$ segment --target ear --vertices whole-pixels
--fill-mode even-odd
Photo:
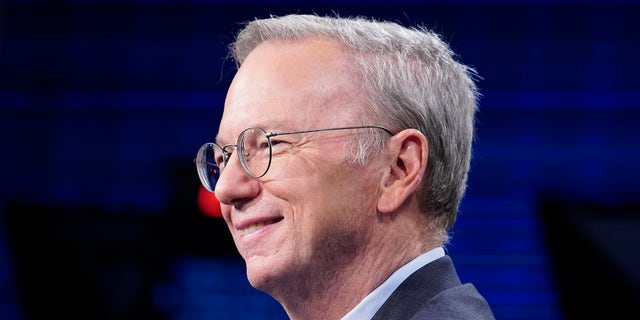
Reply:
[[[388,149],[391,154],[388,171],[381,182],[381,194],[378,200],[377,208],[380,213],[389,213],[395,211],[405,204],[406,201],[419,187],[426,169],[428,156],[428,143],[426,138],[420,131],[413,129],[406,129],[395,135],[391,138],[388,144]]]

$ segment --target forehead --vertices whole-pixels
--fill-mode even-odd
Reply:
[[[296,129],[332,125],[341,122],[348,123],[361,100],[358,77],[345,51],[335,42],[323,39],[308,39],[300,41],[269,41],[261,44],[252,51],[239,69],[233,80],[226,97],[224,112],[220,126],[219,137],[225,139],[236,137],[244,128],[256,126],[269,130],[276,129]]]

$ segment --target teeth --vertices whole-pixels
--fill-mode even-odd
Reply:
[[[258,222],[260,223],[253,224],[241,230],[241,234],[243,235],[247,235],[252,233],[258,229],[265,226],[266,224],[263,222]]]

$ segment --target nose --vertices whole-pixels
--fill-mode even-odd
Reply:
[[[259,184],[257,179],[251,177],[244,171],[236,152],[230,156],[230,157],[215,186],[215,197],[223,204],[230,205],[241,199],[251,198],[257,195],[259,188]]]

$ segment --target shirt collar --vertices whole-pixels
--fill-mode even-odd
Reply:
[[[354,308],[341,319],[343,320],[350,320],[371,319],[378,310],[403,281],[417,270],[429,263],[445,255],[444,249],[440,246],[418,256],[394,272],[389,278],[373,291],[369,294]]]

